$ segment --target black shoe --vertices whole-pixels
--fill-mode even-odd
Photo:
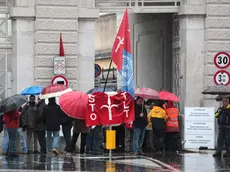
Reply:
[[[33,152],[32,151],[28,151],[27,154],[32,154]]]
[[[34,150],[33,153],[35,154],[39,154],[39,151],[38,150]]]
[[[45,151],[41,151],[40,154],[47,154],[47,152]]]
[[[230,157],[230,152],[225,152],[227,153],[224,153],[223,157]]]
[[[215,152],[213,155],[213,157],[221,157],[221,152]]]

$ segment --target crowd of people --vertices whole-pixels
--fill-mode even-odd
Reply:
[[[34,153],[34,154],[39,153],[43,154],[50,153],[57,155],[60,153],[60,130],[61,128],[65,141],[65,146],[64,153],[70,155],[77,152],[76,143],[80,135],[81,138],[80,149],[80,155],[89,154],[101,154],[105,149],[105,133],[106,127],[101,126],[87,127],[85,120],[73,119],[63,112],[60,107],[56,102],[55,98],[49,98],[47,106],[44,100],[39,99],[37,104],[35,100],[35,96],[30,96],[28,103],[19,109],[3,114],[4,132],[2,150],[2,154],[7,155],[17,155],[17,139],[19,138],[21,149],[21,153],[29,154]],[[133,152],[135,155],[144,154],[142,150],[144,141],[146,137],[146,128],[151,128],[153,133],[152,142],[156,152],[161,152],[165,150],[174,151],[181,151],[181,147],[180,132],[178,122],[178,109],[174,106],[173,102],[158,101],[148,104],[140,97],[135,98],[135,122],[114,127],[117,131],[117,148],[115,151],[121,148],[121,151],[128,152]],[[72,126],[73,127],[72,134],[71,132]]]

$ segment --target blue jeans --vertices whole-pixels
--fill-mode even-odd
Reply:
[[[21,150],[23,153],[27,153],[28,149],[27,151],[27,145],[26,140],[25,133],[22,128],[19,128],[18,131],[20,141],[21,145]]]
[[[9,138],[8,133],[6,128],[4,126],[4,133],[2,145],[2,152],[7,153],[8,148]]]
[[[133,133],[133,151],[134,153],[141,152],[142,150],[142,146],[144,141],[145,133],[146,129],[144,128],[134,128]]]
[[[18,133],[18,128],[8,128],[7,131],[8,131],[9,139],[8,150],[7,152],[11,154],[14,153],[16,153],[16,144]]]
[[[54,149],[58,149],[59,147],[60,138],[59,131],[47,131],[47,136],[46,140],[48,152],[51,152],[53,148]],[[53,136],[53,143],[51,143],[52,139],[52,134]]]

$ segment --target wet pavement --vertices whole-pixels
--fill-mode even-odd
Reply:
[[[14,157],[0,156],[0,171],[8,172],[7,171],[11,172],[29,171],[27,172],[38,171],[40,172],[45,171],[79,171],[86,172],[90,171],[99,172],[153,172],[171,172],[175,171],[196,172],[224,172],[230,171],[230,158],[213,158],[212,153],[208,153],[190,153],[178,155],[167,154],[161,155],[154,155],[140,156],[126,155],[118,154],[113,156],[112,160],[111,162],[107,156],[88,156],[82,157],[79,155],[71,156],[59,155],[61,156],[47,155],[21,155]]]

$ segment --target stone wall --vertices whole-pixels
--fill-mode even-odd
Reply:
[[[74,89],[78,89],[77,79],[78,67],[78,27],[78,0],[69,0],[67,4],[65,1],[59,0],[36,0],[36,9],[35,32],[35,78],[36,84],[41,85],[46,85],[50,84],[50,79],[54,76],[53,71],[53,57],[59,54],[59,39],[60,33],[62,33],[66,60],[66,76],[69,81],[70,87]]]
[[[213,59],[216,53],[223,51],[230,53],[230,1],[226,0],[206,0],[207,5],[206,8],[207,17],[206,18],[206,23],[205,38],[206,46],[205,67],[205,84],[206,86],[211,85],[215,85],[213,81],[213,76],[218,69],[214,64]],[[226,70],[230,71],[230,68],[226,69]]]

